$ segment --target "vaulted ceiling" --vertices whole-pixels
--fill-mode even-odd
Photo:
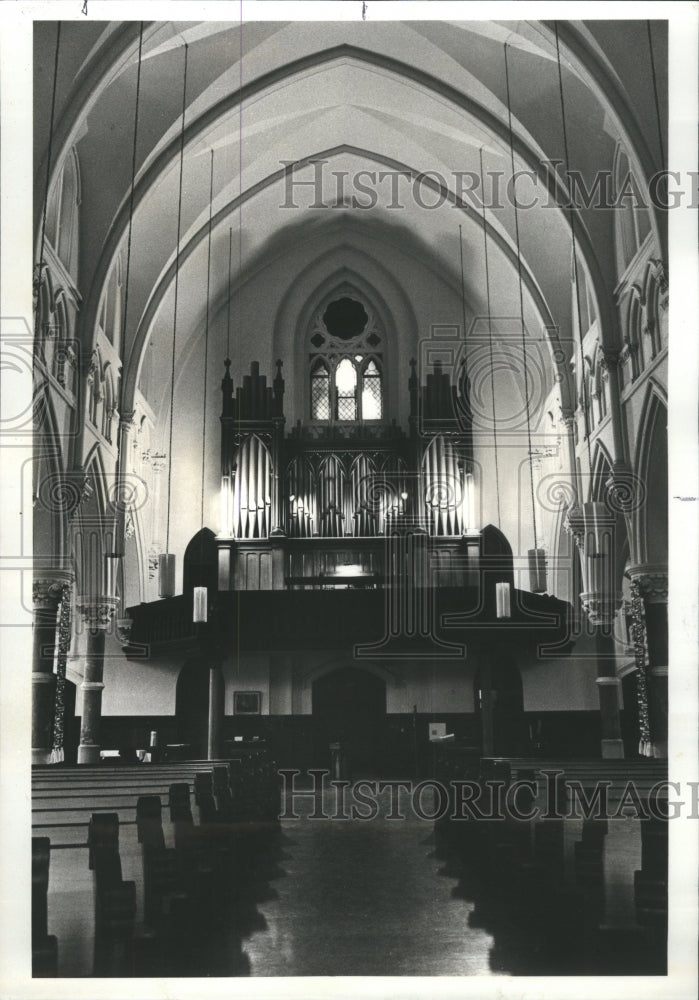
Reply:
[[[407,254],[460,295],[460,232],[463,243],[465,299],[470,317],[487,311],[486,286],[501,316],[518,314],[516,215],[504,195],[512,172],[509,121],[511,112],[515,170],[536,171],[540,204],[518,215],[527,325],[538,333],[543,323],[557,325],[564,340],[571,334],[571,214],[550,204],[565,194],[555,160],[580,172],[589,188],[599,170],[611,170],[617,142],[623,142],[641,182],[662,166],[646,22],[516,22],[345,22],[147,23],[143,25],[126,342],[123,352],[126,385],[135,386],[141,354],[159,321],[172,314],[176,269],[183,98],[184,120],[179,285],[178,351],[200,332],[207,303],[214,314],[224,308],[228,296],[229,242],[232,230],[232,274],[239,287],[280,255],[291,256],[312,243],[319,255],[362,240],[379,262],[391,253]],[[80,161],[81,217],[78,286],[83,299],[80,321],[83,339],[91,336],[104,283],[114,258],[128,243],[140,28],[137,22],[107,24],[88,21],[64,24],[60,41],[50,168],[53,175],[73,145]],[[616,281],[611,211],[581,208],[575,217],[576,236],[596,293],[601,318],[610,318]],[[35,23],[35,215],[38,231],[46,178],[57,23]],[[397,181],[401,209],[391,208],[390,180],[372,184],[382,195],[370,211],[338,205],[338,173],[348,171],[346,195],[362,197],[350,180],[361,170],[430,173],[416,195],[410,180]],[[481,172],[481,157],[486,174],[500,173],[501,206],[487,204],[485,216],[490,252],[488,287],[484,263],[484,221],[478,204],[454,207],[460,177]],[[322,209],[289,208],[283,163],[298,163],[295,180],[313,180],[315,159],[322,159]],[[660,108],[665,108],[666,35],[658,23],[651,30]],[[533,181],[522,177],[517,193],[523,203],[531,199]],[[295,189],[294,200],[307,207],[315,196],[309,187]],[[207,235],[211,210],[213,234],[209,277]],[[567,128],[567,158],[562,125],[561,83]]]

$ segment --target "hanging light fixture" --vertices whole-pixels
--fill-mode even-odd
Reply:
[[[534,482],[530,406],[529,378],[524,315],[522,271],[518,205],[514,180],[515,176],[514,145],[508,59],[508,42],[504,46],[506,87],[510,148],[511,171],[513,180],[512,193],[514,209],[521,333],[524,376],[524,387],[531,503],[534,547],[528,550],[528,555],[530,574],[530,590],[535,593],[542,593],[546,591],[546,569],[545,552],[538,545]]]
[[[463,517],[463,522],[466,534],[474,534],[478,530],[475,526],[475,478],[473,472],[467,472],[464,474],[463,499],[464,504]]]
[[[500,581],[495,584],[496,607],[496,615],[497,619],[509,619],[511,616],[511,586],[509,581]]]
[[[104,589],[103,594],[106,599],[110,601],[117,601],[118,597],[118,585],[119,571],[121,566],[122,554],[111,552],[104,556],[105,569],[104,578]]]
[[[180,162],[177,225],[176,265],[175,274],[173,330],[170,397],[168,465],[166,536],[166,552],[160,554],[158,559],[159,593],[160,598],[169,598],[175,595],[175,554],[169,552],[171,499],[172,457],[176,346],[179,279],[183,173],[188,56],[188,45],[185,41],[182,104],[182,122],[180,142]]]
[[[547,588],[547,567],[545,550],[541,548],[537,548],[528,550],[528,557],[530,584],[530,590],[534,593],[545,593]]]
[[[193,590],[193,623],[206,623],[208,619],[208,591],[206,586],[196,586]]]
[[[221,537],[231,538],[232,534],[233,487],[233,474],[229,475],[222,475],[221,480],[220,503],[220,511]]]

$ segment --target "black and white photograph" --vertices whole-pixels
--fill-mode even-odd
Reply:
[[[697,983],[697,307],[696,4],[395,3],[59,3],[12,4],[2,18],[2,547],[2,864],[18,882],[3,905],[4,997],[195,996],[694,997]]]

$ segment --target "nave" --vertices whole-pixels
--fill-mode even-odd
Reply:
[[[664,974],[668,831],[635,819],[469,823],[425,820],[414,813],[408,792],[392,801],[390,789],[377,796],[378,816],[368,820],[342,820],[335,789],[326,787],[324,794],[286,795],[281,822],[276,821],[274,780],[263,797],[260,763],[253,783],[235,763],[199,762],[121,767],[38,769],[34,772],[34,974],[65,977],[154,976],[275,976],[594,975]],[[630,776],[643,799],[664,774],[660,763],[639,768],[568,761],[565,776],[588,787],[604,770],[613,811]],[[530,774],[548,764],[523,760],[491,765],[499,776]],[[421,802],[426,815],[433,809],[428,792]]]

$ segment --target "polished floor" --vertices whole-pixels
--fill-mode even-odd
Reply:
[[[372,820],[308,819],[309,806],[299,803],[300,820],[284,820],[285,876],[274,883],[276,897],[259,905],[267,930],[254,936],[245,944],[253,975],[282,976],[388,975],[393,976],[473,975],[490,973],[489,954],[494,942],[490,933],[468,925],[473,905],[453,895],[454,880],[440,874],[445,862],[436,857],[432,824],[407,814],[405,820],[387,820],[388,803],[384,800],[380,816]],[[335,801],[326,802],[326,811],[332,816]]]
[[[632,874],[641,864],[640,823],[631,819],[611,821],[605,840],[604,881],[599,890],[593,935],[575,910],[577,897],[561,897],[559,910],[542,913],[536,895],[514,897],[475,851],[444,841],[431,824],[404,807],[401,819],[390,819],[389,792],[381,799],[377,817],[367,820],[339,819],[336,797],[328,792],[323,798],[306,797],[295,804],[296,818],[283,818],[280,833],[252,851],[244,885],[232,886],[227,918],[196,944],[196,933],[172,938],[156,959],[148,952],[149,934],[143,923],[142,859],[134,825],[127,822],[119,828],[123,878],[135,880],[137,888],[137,953],[146,957],[121,974],[183,976],[436,976],[662,973],[662,946],[649,951],[645,933],[637,926]],[[53,837],[48,901],[49,931],[58,937],[59,976],[81,977],[105,974],[93,934],[93,882],[81,836],[70,831],[71,799],[63,798],[65,830]],[[580,820],[565,822],[565,866],[561,882],[572,882],[573,843],[580,838]],[[173,846],[173,829],[164,814],[163,826],[167,845]],[[311,818],[321,803],[329,818]]]

